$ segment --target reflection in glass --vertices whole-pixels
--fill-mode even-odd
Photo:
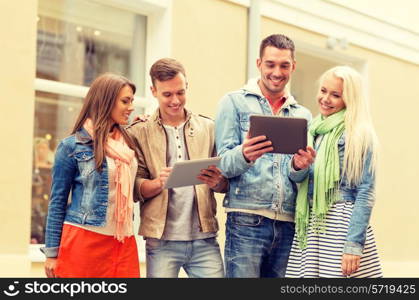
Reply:
[[[53,163],[55,150],[60,140],[64,138],[70,134],[73,125],[81,108],[83,99],[79,98],[37,91],[35,103],[34,150],[32,185],[32,205],[31,240],[31,244],[44,244],[45,224],[51,184],[51,170]]]
[[[112,72],[129,78],[137,84],[137,96],[144,95],[144,83],[145,39],[146,17],[116,7],[102,4],[97,1],[85,0],[38,0],[37,39],[37,55],[36,78],[71,84],[75,87],[90,86],[91,82],[99,75],[106,72]],[[31,244],[44,244],[45,223],[50,192],[51,178],[51,171],[55,150],[59,141],[69,135],[82,105],[82,98],[67,96],[69,92],[60,87],[52,93],[37,90],[35,102],[34,141],[34,153],[32,195]],[[134,115],[142,114],[144,109],[137,109]]]
[[[112,72],[130,77],[130,53],[132,46],[135,18],[135,14],[84,0],[41,0],[39,9],[37,41],[37,78],[46,79],[80,85],[89,86],[95,77],[105,72]]]

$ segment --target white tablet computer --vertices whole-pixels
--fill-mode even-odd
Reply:
[[[250,115],[249,118],[250,122],[249,135],[253,137],[264,135],[266,136],[268,140],[272,141],[274,149],[272,153],[294,154],[300,149],[305,149],[307,145],[307,120],[303,118],[285,117],[258,115]]]
[[[169,176],[165,184],[164,188],[172,188],[184,186],[204,184],[196,178],[201,172],[202,169],[206,169],[212,165],[218,166],[222,157],[213,157],[211,158],[192,160],[188,160],[175,163]]]

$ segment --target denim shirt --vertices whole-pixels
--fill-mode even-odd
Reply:
[[[97,226],[104,226],[106,222],[106,215],[108,203],[108,175],[106,159],[104,159],[102,166],[102,171],[98,172],[95,168],[95,162],[93,148],[93,142],[86,130],[82,128],[74,134],[62,140],[58,146],[56,151],[54,165],[52,171],[52,180],[51,193],[48,211],[46,230],[46,238],[45,247],[40,250],[48,257],[57,257],[62,233],[63,224],[65,221],[78,224]],[[68,201],[71,191],[71,202]]]
[[[375,171],[373,174],[370,169],[371,159],[371,152],[369,152],[365,160],[363,170],[361,182],[357,185],[349,185],[346,176],[342,176],[339,187],[340,199],[338,202],[343,202],[350,201],[354,203],[354,206],[351,217],[343,253],[358,255],[362,255],[366,238],[366,233],[375,199]],[[313,195],[314,184],[313,180],[314,176],[314,164],[303,170],[295,171],[290,164],[290,179],[298,183],[303,181],[309,175],[308,198],[311,207]],[[338,146],[340,165],[340,174],[342,174],[345,145],[345,132],[338,140]],[[315,150],[318,151],[322,140],[322,136],[318,136],[315,142]]]
[[[222,157],[220,167],[225,177],[229,179],[230,186],[223,202],[223,206],[229,208],[249,209],[253,210],[260,209],[269,209],[280,213],[294,215],[295,211],[295,202],[297,190],[296,184],[288,179],[288,164],[292,155],[267,153],[252,163],[247,163],[242,153],[242,144],[249,129],[249,114],[273,115],[269,102],[261,93],[256,80],[252,81],[244,88],[238,91],[227,94],[220,101],[216,118],[215,129],[216,146],[218,155]],[[281,108],[280,116],[299,117],[311,120],[311,113],[305,108],[298,104],[290,95]]]

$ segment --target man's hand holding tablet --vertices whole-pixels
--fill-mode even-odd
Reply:
[[[198,179],[209,186],[210,188],[216,192],[220,192],[226,189],[228,182],[224,176],[222,176],[221,170],[214,165],[210,165],[207,169],[202,169],[200,174],[197,176],[197,180]]]
[[[266,139],[266,136],[262,135],[263,136],[250,137],[248,132],[248,134],[243,143],[242,150],[243,155],[245,159],[248,163],[253,162],[264,154],[273,151],[272,142]]]

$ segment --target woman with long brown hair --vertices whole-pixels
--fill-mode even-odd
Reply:
[[[52,174],[52,183],[46,230],[46,246],[40,250],[46,255],[45,272],[48,277],[139,277],[139,266],[136,241],[133,232],[133,192],[137,163],[133,144],[122,126],[128,124],[129,115],[133,110],[133,99],[136,88],[132,82],[122,76],[106,73],[95,79],[90,88],[81,111],[70,136],[61,141],[56,152]]]

